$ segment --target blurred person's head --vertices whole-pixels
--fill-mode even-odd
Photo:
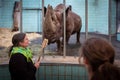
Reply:
[[[90,38],[86,40],[83,44],[81,48],[81,51],[82,55],[81,53],[83,60],[83,62],[88,70],[88,72],[90,80],[119,80],[115,78],[119,77],[118,76],[118,75],[120,76],[118,73],[118,68],[115,68],[117,67],[113,65],[115,56],[115,51],[112,45],[108,42],[106,41],[108,40],[104,40],[100,38]],[[114,79],[112,79],[113,77],[114,75]]]

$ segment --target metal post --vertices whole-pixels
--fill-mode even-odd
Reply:
[[[43,39],[44,34],[43,31],[44,26],[43,28],[44,18],[44,0],[42,0],[42,33],[43,37],[42,35],[42,41]],[[42,52],[43,54],[43,55],[42,55],[44,59],[44,56],[44,48]]]
[[[85,39],[89,38],[88,37],[88,0],[85,0]]]
[[[64,43],[63,56],[65,59],[66,55],[66,16],[65,12],[66,6],[65,8],[66,4],[66,0],[63,0],[64,6],[65,4],[64,9],[64,17],[63,15],[64,23]]]
[[[107,0],[109,1],[108,14],[108,24],[109,36],[109,42],[111,42],[111,0]]]
[[[44,15],[43,17],[44,13],[44,0],[42,0],[42,31],[43,31],[43,27]],[[38,70],[38,80],[40,79],[39,74],[40,76],[39,71],[39,67]],[[44,48],[41,52],[43,53],[42,57],[44,58]],[[43,33],[41,34],[44,35]],[[42,38],[43,40],[43,37]],[[40,54],[39,53],[39,55],[40,55]]]
[[[44,16],[44,0],[42,0],[42,30],[43,32],[43,28]],[[44,34],[43,33],[43,35],[44,35]]]
[[[22,0],[20,0],[20,32],[23,32],[22,27],[23,27],[22,24]]]

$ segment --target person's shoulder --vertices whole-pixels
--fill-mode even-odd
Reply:
[[[12,55],[10,59],[10,62],[15,62],[20,63],[18,62],[22,63],[25,62],[26,63],[27,62],[27,58],[22,54],[21,53],[17,53],[13,55]]]
[[[13,55],[12,54],[11,58],[25,58],[23,54],[19,53],[17,53]]]

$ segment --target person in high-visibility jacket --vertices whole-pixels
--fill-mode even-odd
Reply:
[[[34,63],[33,64],[32,57],[32,51],[28,48],[29,42],[28,38],[25,33],[19,33],[15,34],[12,38],[12,42],[13,46],[11,46],[9,53],[10,58],[9,63],[9,71],[11,76],[11,80],[36,80],[35,73],[36,75],[36,70],[38,69],[40,65],[40,61],[38,61]]]

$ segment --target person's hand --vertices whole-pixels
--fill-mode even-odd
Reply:
[[[39,68],[41,60],[42,60],[42,56],[39,61],[37,60],[34,65],[37,69]]]

